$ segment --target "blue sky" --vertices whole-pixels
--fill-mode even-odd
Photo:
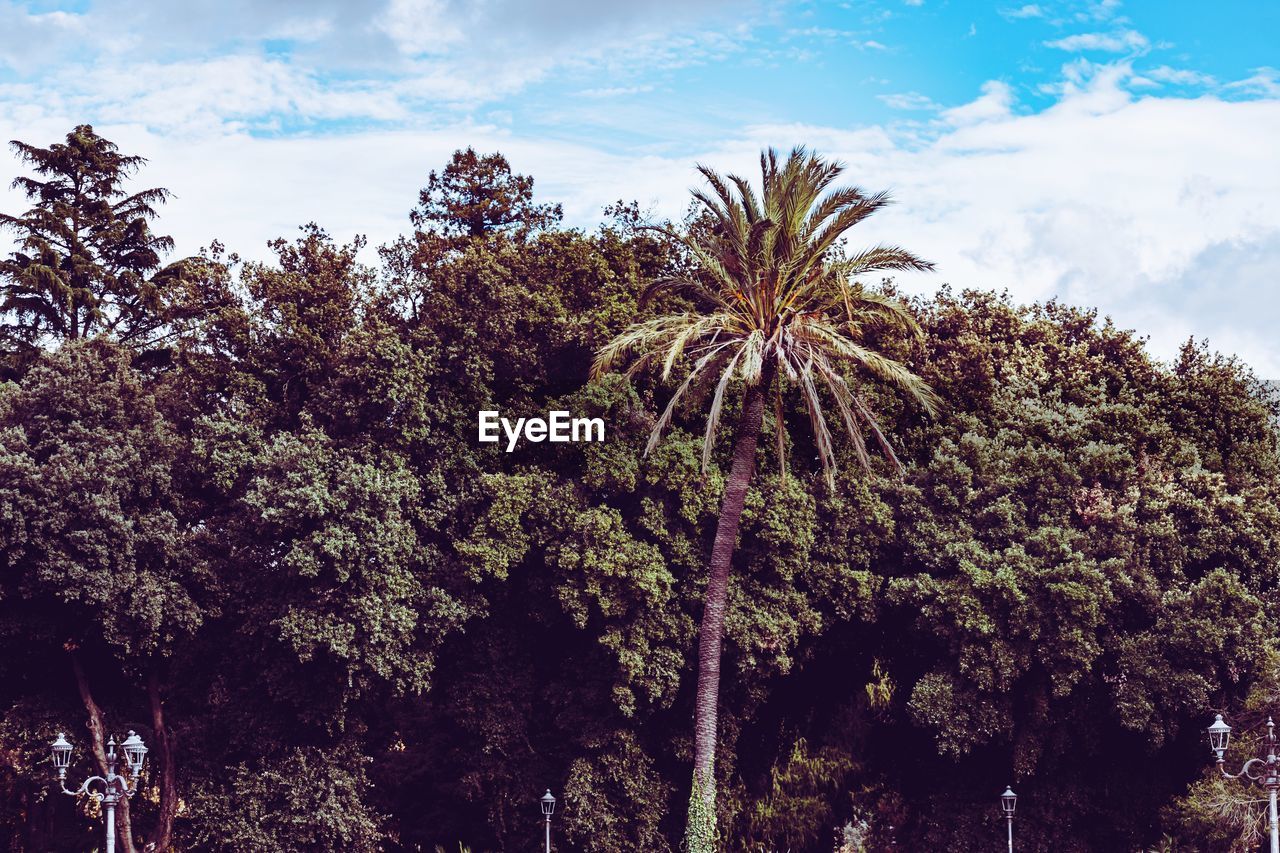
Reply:
[[[890,0],[819,2],[692,0],[610,3],[575,0],[315,0],[311,2],[82,0],[74,3],[0,1],[0,136],[47,144],[85,120],[151,162],[142,179],[176,191],[161,224],[187,253],[217,237],[246,256],[262,257],[266,241],[314,218],[342,239],[364,232],[375,245],[404,229],[418,187],[460,145],[505,152],[518,169],[534,174],[543,197],[564,203],[569,222],[591,228],[608,201],[634,198],[657,214],[678,214],[686,205],[695,161],[746,173],[763,145],[805,142],[847,163],[850,183],[893,190],[899,205],[865,227],[864,240],[892,239],[938,262],[938,274],[902,280],[907,289],[925,294],[941,284],[1006,289],[1025,302],[1056,297],[1092,306],[1150,337],[1152,352],[1167,359],[1192,334],[1246,359],[1265,376],[1280,377],[1280,286],[1280,4],[1078,0],[996,3]],[[0,155],[1,178],[18,173],[18,163]],[[14,210],[21,201],[0,191],[0,210]]]

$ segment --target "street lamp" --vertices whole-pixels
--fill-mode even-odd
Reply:
[[[1013,853],[1013,833],[1012,826],[1014,815],[1016,808],[1017,796],[1009,785],[1000,797],[1002,809],[1007,822],[1008,838],[1008,849],[1009,853]]]
[[[90,776],[75,790],[67,789],[65,781],[73,747],[61,731],[51,746],[51,755],[62,792],[68,795],[77,797],[87,793],[101,802],[105,808],[106,820],[106,853],[115,853],[115,808],[121,796],[131,798],[136,794],[144,760],[148,750],[141,738],[133,731],[129,731],[128,736],[120,745],[129,771],[129,779],[116,773],[119,758],[114,737],[108,740],[106,758],[107,765],[106,776]],[[90,791],[94,783],[101,783],[102,791]]]
[[[1267,758],[1252,758],[1245,762],[1238,774],[1230,774],[1225,768],[1225,752],[1229,744],[1231,727],[1225,723],[1221,714],[1217,714],[1215,721],[1208,729],[1211,749],[1216,755],[1216,761],[1223,776],[1232,779],[1244,778],[1259,784],[1269,792],[1270,853],[1280,853],[1280,819],[1277,814],[1277,791],[1280,787],[1280,760],[1276,753],[1275,724],[1269,716],[1267,724]]]
[[[546,834],[545,847],[546,853],[551,853],[551,844],[550,827],[551,817],[554,811],[556,800],[548,788],[541,800],[540,799],[542,812],[545,818]]]

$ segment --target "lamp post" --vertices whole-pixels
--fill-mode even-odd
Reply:
[[[129,731],[125,740],[120,744],[129,772],[129,780],[115,772],[118,764],[117,745],[113,736],[108,740],[106,759],[107,763],[106,776],[90,776],[75,790],[67,789],[65,782],[73,748],[63,733],[59,733],[51,747],[52,758],[62,792],[71,796],[78,796],[88,793],[99,800],[105,808],[106,842],[105,853],[114,853],[116,836],[115,825],[115,810],[121,796],[131,798],[136,794],[143,763],[148,750],[141,738],[133,731]],[[101,792],[90,790],[95,783],[101,783]]]
[[[550,789],[548,789],[540,801],[542,812],[545,818],[545,849],[546,853],[551,853],[551,838],[550,831],[551,817],[554,811],[556,799],[551,793]]]
[[[1217,764],[1224,777],[1234,779],[1244,778],[1259,784],[1269,792],[1270,853],[1280,853],[1280,820],[1277,813],[1277,792],[1280,788],[1280,760],[1277,756],[1276,745],[1275,724],[1269,716],[1267,724],[1267,754],[1265,758],[1252,758],[1245,762],[1239,773],[1233,774],[1226,771],[1224,755],[1230,740],[1231,727],[1225,723],[1221,714],[1217,714],[1215,721],[1208,729],[1211,748],[1216,755]]]
[[[1014,815],[1016,808],[1017,796],[1009,785],[1000,797],[1002,809],[1007,822],[1008,840],[1008,849],[1009,853],[1013,853],[1013,832],[1012,828]]]

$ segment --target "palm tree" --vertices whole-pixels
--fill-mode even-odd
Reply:
[[[662,290],[680,291],[698,308],[634,324],[599,351],[592,369],[595,376],[627,365],[629,375],[658,364],[665,381],[678,366],[687,372],[653,430],[645,452],[652,452],[689,390],[715,385],[706,422],[702,459],[704,471],[708,468],[727,389],[735,383],[743,388],[729,472],[711,554],[700,632],[695,721],[695,754],[686,838],[691,853],[716,849],[714,768],[721,655],[730,569],[746,493],[752,479],[767,400],[772,396],[780,465],[786,477],[782,389],[785,383],[800,389],[828,485],[834,487],[835,459],[821,388],[833,403],[862,467],[871,470],[866,436],[869,432],[895,469],[901,466],[860,389],[860,380],[868,376],[900,389],[931,413],[938,399],[925,383],[901,363],[871,348],[864,335],[869,328],[890,324],[919,337],[920,329],[902,303],[864,288],[856,278],[873,270],[931,270],[933,266],[899,247],[882,245],[845,257],[840,240],[847,230],[890,203],[887,193],[868,194],[856,187],[831,187],[844,168],[797,146],[783,163],[773,148],[761,155],[762,186],[759,195],[745,179],[698,166],[712,192],[694,191],[714,225],[699,237],[659,228],[685,246],[699,268],[697,277],[657,280],[648,286],[645,299]]]

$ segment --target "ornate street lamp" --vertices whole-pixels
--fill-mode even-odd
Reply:
[[[1002,809],[1007,822],[1008,838],[1008,849],[1009,853],[1013,853],[1013,834],[1012,827],[1014,815],[1016,808],[1017,796],[1010,786],[1006,786],[1006,791],[1000,796]]]
[[[1225,723],[1221,714],[1217,714],[1214,722],[1208,729],[1210,745],[1222,775],[1231,779],[1247,779],[1260,785],[1268,791],[1269,797],[1270,853],[1280,853],[1280,818],[1277,813],[1277,792],[1280,788],[1280,760],[1276,753],[1275,724],[1269,716],[1267,724],[1267,754],[1265,758],[1251,758],[1245,762],[1239,773],[1231,774],[1225,768],[1225,753],[1230,741],[1231,727]]]
[[[540,801],[542,812],[545,818],[546,834],[545,839],[545,849],[546,853],[551,853],[551,844],[550,827],[551,817],[554,811],[556,800],[548,788],[546,792]]]
[[[88,794],[101,802],[105,810],[106,820],[106,853],[114,853],[116,836],[115,823],[115,810],[121,796],[132,798],[136,793],[147,749],[141,738],[133,731],[129,731],[125,740],[120,744],[129,772],[128,779],[116,773],[119,758],[114,737],[108,740],[106,757],[107,761],[106,776],[90,776],[75,790],[67,789],[65,781],[73,747],[61,731],[51,746],[51,756],[62,792],[75,797]],[[101,785],[101,791],[91,789],[96,783]]]

